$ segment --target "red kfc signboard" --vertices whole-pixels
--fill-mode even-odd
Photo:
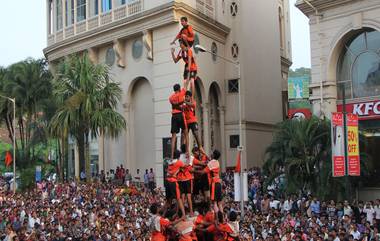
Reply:
[[[346,112],[358,115],[359,120],[380,119],[380,100],[375,100],[377,101],[370,101],[366,102],[354,103],[346,104]],[[337,111],[339,112],[343,112],[343,105],[341,104],[337,106]]]

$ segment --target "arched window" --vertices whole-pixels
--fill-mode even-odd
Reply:
[[[380,32],[374,30],[369,28],[365,28],[355,33],[344,45],[344,48],[339,59],[337,70],[338,94],[338,99],[342,99],[342,89],[345,85],[345,95],[346,99],[350,99],[366,97],[379,96],[380,94]]]

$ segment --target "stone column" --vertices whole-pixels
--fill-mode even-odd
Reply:
[[[62,4],[61,2],[62,10],[62,26],[63,34],[63,38],[65,38],[65,34],[66,20],[66,2],[65,0],[61,0]]]
[[[75,176],[78,180],[79,179],[80,173],[79,157],[79,151],[77,143],[75,143],[74,148],[74,153],[75,169]]]
[[[226,166],[227,162],[226,164],[227,158],[226,160],[227,154],[227,152],[225,144],[225,126],[224,128],[225,122],[225,108],[224,106],[220,106],[219,108],[218,106],[219,112],[220,129],[221,147],[221,154],[222,152],[221,159],[222,171],[225,171]]]
[[[56,0],[53,0],[52,3],[53,15],[52,19],[53,17],[53,29],[52,27],[53,31],[54,35],[57,31],[57,11]]]
[[[102,25],[101,24],[101,17],[102,7],[101,0],[98,0],[98,26]]]
[[[132,145],[131,147],[132,141],[132,136],[131,129],[132,123],[131,113],[131,104],[127,102],[123,104],[124,112],[124,116],[127,123],[126,126],[126,143],[125,150],[126,156],[125,154],[126,160],[125,167],[129,169],[131,173],[133,166],[135,165],[132,165]]]
[[[111,8],[112,20],[113,22],[115,18],[114,14],[114,10],[116,7],[116,0],[112,0],[111,3]]]
[[[204,139],[203,143],[205,152],[208,154],[210,153],[210,145],[209,128],[209,124],[210,126],[209,119],[209,103],[204,103],[202,104],[203,108],[203,120],[204,124],[203,128],[204,132]]]
[[[86,19],[85,17],[86,21],[85,19],[86,23],[86,32],[88,29],[88,20],[90,16],[90,0],[86,0]]]
[[[99,136],[98,141],[99,159],[99,171],[104,170],[106,174],[105,156],[105,151],[104,153],[105,145],[104,135],[103,133]]]

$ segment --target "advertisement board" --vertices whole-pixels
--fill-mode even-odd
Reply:
[[[332,173],[334,177],[338,177],[345,176],[345,156],[344,137],[343,114],[344,113],[332,113],[331,124],[331,128],[332,150]]]
[[[301,77],[289,77],[288,80],[288,98],[289,100],[300,99],[308,99],[309,97],[309,84],[310,80],[308,76],[303,76]]]
[[[359,145],[358,123],[358,116],[353,114],[347,114],[347,142],[348,160],[347,158],[348,164],[348,175],[353,176],[360,176],[360,166]]]

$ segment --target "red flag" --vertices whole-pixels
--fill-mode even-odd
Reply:
[[[10,152],[8,151],[7,150],[5,157],[5,163],[6,167],[9,167],[11,165],[12,161],[12,157]]]
[[[237,154],[236,164],[235,168],[235,172],[236,172],[240,173],[241,169],[241,151],[238,151]]]

